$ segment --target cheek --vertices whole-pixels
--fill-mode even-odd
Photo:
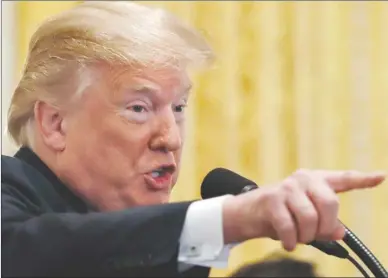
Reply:
[[[186,124],[185,120],[180,123],[178,123],[178,126],[180,133],[182,145],[184,145],[185,140],[186,136]]]
[[[149,133],[146,128],[135,125],[129,123],[124,119],[122,119],[118,116],[114,115],[105,119],[98,132],[100,147],[104,147],[103,146],[117,157],[123,157],[130,158],[136,160],[147,149],[149,138]]]
[[[175,172],[173,176],[173,185],[174,187],[176,183],[178,178],[181,167],[181,163],[182,149],[181,149],[174,152],[174,156],[175,162],[177,166],[177,170]],[[183,140],[182,143],[183,145]]]
[[[95,159],[106,165],[121,168],[125,167],[127,172],[128,167],[133,167],[137,160],[144,152],[147,147],[149,134],[146,129],[130,124],[116,115],[102,115],[102,113],[93,117],[88,116],[78,119],[71,130],[69,130],[69,147],[90,160]]]

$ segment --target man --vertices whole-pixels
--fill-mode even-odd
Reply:
[[[275,185],[238,196],[227,196],[201,201],[167,204],[171,190],[177,179],[184,136],[185,117],[184,113],[189,97],[190,83],[188,71],[211,61],[212,53],[206,42],[193,30],[165,11],[125,2],[85,2],[41,25],[31,40],[28,57],[22,77],[14,93],[9,113],[8,126],[11,135],[21,148],[15,157],[2,157],[2,276],[110,276],[207,276],[210,267],[226,263],[230,244],[261,237],[279,239],[287,250],[292,250],[297,244],[319,239],[335,240],[344,237],[344,228],[338,221],[338,199],[335,193],[379,185],[385,177],[379,173],[312,171],[299,171]]]

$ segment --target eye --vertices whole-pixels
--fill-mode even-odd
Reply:
[[[152,106],[142,101],[137,101],[127,105],[125,111],[124,109],[123,114],[129,121],[137,123],[144,123],[148,120],[151,115],[152,110]]]
[[[138,113],[142,113],[147,111],[145,107],[146,106],[138,105],[133,105],[128,108],[134,112]]]
[[[184,111],[187,106],[186,104],[181,104],[183,105],[178,105],[174,107],[174,112],[178,112],[179,113]]]

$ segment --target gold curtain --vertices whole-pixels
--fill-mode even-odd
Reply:
[[[203,31],[217,52],[218,60],[212,69],[195,77],[195,94],[191,102],[189,122],[189,135],[187,140],[181,177],[173,194],[173,201],[199,198],[199,185],[208,171],[217,166],[228,167],[262,184],[275,182],[300,167],[340,169],[354,168],[362,170],[388,169],[388,35],[388,3],[367,1],[363,2],[330,2],[326,1],[308,2],[245,2],[241,1],[229,2],[155,2],[145,4],[162,6],[177,14]],[[350,193],[342,195],[340,217],[353,230],[384,264],[388,267],[387,237],[388,183],[377,189]],[[47,16],[72,6],[77,2],[35,2],[25,1],[18,3],[19,66],[24,62],[28,39],[37,23]],[[227,270],[212,270],[212,276],[224,276],[246,262],[262,259],[274,252],[282,252],[279,243],[264,239],[251,241],[235,248]],[[315,262],[320,274],[326,276],[361,276],[348,262],[327,256],[310,247],[300,246],[291,256]]]

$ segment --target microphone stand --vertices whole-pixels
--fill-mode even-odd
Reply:
[[[374,255],[351,230],[344,225],[346,230],[343,240],[348,247],[357,255],[374,275],[375,277],[379,277],[388,278],[388,274],[382,265]],[[335,241],[314,241],[308,244],[327,254],[343,259],[347,259],[362,273],[364,277],[368,278],[370,277],[366,271],[362,267],[349,253],[342,245]]]
[[[345,237],[344,235],[343,241],[363,262],[373,274],[375,277],[379,277],[388,278],[388,273],[382,265],[374,255],[351,230],[344,225],[346,230]],[[337,242],[335,241],[313,241],[308,245],[311,245],[327,254],[335,256],[339,258],[347,259],[362,273],[364,277],[369,278],[368,274],[365,271],[358,263],[356,260],[349,255],[348,251]],[[241,193],[245,193],[258,188],[254,183],[253,185],[247,185],[242,189]]]
[[[388,273],[382,265],[374,255],[350,229],[345,226],[346,230],[345,236],[343,240],[348,247],[358,256],[373,274],[377,277],[381,277],[388,278]],[[366,277],[364,273],[365,278]]]
[[[378,277],[388,278],[388,273],[373,254],[351,230],[344,225],[346,230],[345,236],[342,240],[362,261],[375,276]],[[347,259],[362,273],[364,277],[369,278],[368,274],[355,259],[351,257],[349,253],[342,245],[335,241],[314,241],[308,244],[329,255],[335,256],[343,259]],[[247,180],[249,183],[244,185],[240,190],[233,189],[231,194],[236,195],[245,193],[256,189],[259,187],[254,183],[226,169],[220,168],[214,170],[207,175],[213,174],[215,176],[225,172],[230,176],[234,178],[243,179],[244,184]],[[205,179],[201,188],[201,196],[205,199],[225,194],[224,190],[211,190],[210,192],[206,192],[203,190],[206,178]],[[215,170],[218,170],[218,174],[216,174]],[[208,181],[208,183],[212,183]]]

